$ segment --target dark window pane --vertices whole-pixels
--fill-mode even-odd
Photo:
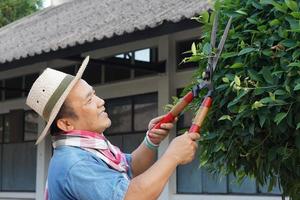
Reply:
[[[25,141],[29,141],[36,140],[37,139],[38,129],[38,114],[33,111],[26,111],[25,114],[24,135],[24,139]]]
[[[0,101],[4,100],[3,99],[3,92],[4,90],[3,86],[3,82],[4,81],[0,80]]]
[[[241,185],[237,183],[237,179],[231,174],[228,178],[229,178],[229,192],[232,193],[243,193],[252,194],[257,192],[256,189],[256,185],[255,180],[249,178],[245,178],[242,182]]]
[[[200,163],[198,154],[197,152],[195,159],[190,163],[186,165],[180,165],[177,169],[177,192],[180,193],[202,193],[202,170],[203,169],[199,168],[199,163]]]
[[[192,111],[188,110],[183,113],[185,114],[182,114],[179,118],[177,125],[178,126],[178,130],[185,129],[185,128],[189,128],[191,126],[192,122],[193,119],[195,114]]]
[[[107,138],[110,142],[112,144],[118,147],[122,150],[123,150],[123,139],[121,135],[108,135],[106,136]]]
[[[24,125],[24,110],[11,110],[9,114],[9,124],[11,125],[9,128],[9,141],[5,141],[10,143],[13,142],[21,142],[23,141]]]
[[[145,136],[145,133],[140,133],[142,134],[127,134],[123,136],[124,143],[123,144],[123,151],[126,153],[132,153],[142,142]]]
[[[191,49],[192,44],[194,41],[196,45],[199,41],[199,39],[197,42],[197,39],[192,39],[194,40],[181,41],[176,43],[176,57],[178,66],[177,69],[185,69],[190,68],[197,67],[197,63],[187,63],[178,65],[180,64],[185,57],[187,57],[191,56],[191,53],[185,53],[183,52],[190,51]]]
[[[112,122],[111,128],[107,129],[107,133],[114,133],[112,134],[118,133],[131,132],[132,130],[132,103],[130,98],[124,98],[120,99],[106,100],[106,107],[108,115]]]
[[[227,181],[225,176],[215,176],[211,174],[204,169],[203,170],[203,177],[202,175],[203,181],[202,180],[203,188],[203,192],[206,193],[226,193],[227,191]]]
[[[3,151],[3,158],[2,175],[2,189],[8,191],[35,191],[36,169],[36,145],[32,142],[25,142],[27,143],[11,144],[4,144]]]
[[[68,66],[66,67],[59,68],[56,70],[58,70],[71,75],[75,75],[75,66]]]
[[[97,84],[101,83],[101,65],[99,65],[89,64],[89,65],[86,69],[83,75],[83,79],[91,85]]]
[[[141,131],[146,130],[148,129],[148,125],[151,119],[156,118],[158,113],[157,108],[157,94],[146,94],[148,95],[135,96],[134,99],[134,130],[137,131]]]
[[[105,82],[109,82],[121,80],[128,79],[130,78],[130,69],[128,69],[120,67],[113,65],[106,65],[105,68]]]
[[[4,127],[4,116],[2,115],[0,115],[0,143],[3,143]]]
[[[18,98],[22,97],[23,90],[22,85],[22,77],[18,77],[16,78],[6,79],[5,82],[5,99],[9,99]]]
[[[10,127],[9,116],[10,115],[6,114],[4,116],[4,142],[7,143],[9,142],[9,138],[10,134],[9,135],[10,131]]]
[[[39,74],[35,73],[35,74],[26,75],[25,78],[25,85],[26,97],[28,94],[30,89],[37,78],[38,78]]]

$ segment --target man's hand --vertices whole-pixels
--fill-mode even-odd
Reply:
[[[152,129],[152,130],[150,129],[156,125],[164,116],[165,115],[154,118],[150,121],[148,127],[149,130],[147,134],[148,134],[151,141],[152,142],[155,144],[160,144],[160,142],[164,140],[165,137],[169,134],[170,130],[174,127],[174,123],[176,123],[178,119],[177,116],[174,121],[169,123],[162,123],[160,129]]]

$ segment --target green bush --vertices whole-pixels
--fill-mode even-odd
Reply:
[[[213,105],[210,111],[203,129],[200,152],[201,165],[216,173],[234,173],[240,181],[247,176],[253,176],[260,185],[269,184],[269,191],[279,182],[284,196],[290,196],[293,200],[300,199],[300,58],[300,3],[292,0],[224,0],[215,2],[213,13],[204,12],[197,20],[201,22],[203,27],[202,42],[193,45],[191,50],[192,56],[187,58],[182,62],[196,62],[200,64],[195,76],[195,80],[201,78],[207,62],[207,57],[210,52],[215,50],[210,48],[210,33],[214,15],[217,10],[220,14],[218,38],[222,35],[229,17],[233,15],[233,22],[224,49],[213,78],[215,88]],[[197,110],[202,98],[199,97],[192,106],[193,110]],[[188,91],[198,80],[183,90]]]

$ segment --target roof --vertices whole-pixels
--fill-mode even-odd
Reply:
[[[139,30],[144,30],[148,28],[154,28],[166,22],[177,22],[194,16],[204,9],[208,9],[208,5],[207,1],[201,0],[83,0],[73,0],[73,1],[54,7],[49,7],[8,25],[0,29],[0,63],[5,63],[62,49],[91,42],[98,41],[116,36],[120,36],[124,34],[132,33]]]

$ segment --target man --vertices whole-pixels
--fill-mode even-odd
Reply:
[[[142,144],[131,154],[124,154],[106,139],[103,132],[112,124],[105,110],[105,102],[96,95],[92,87],[81,78],[89,60],[88,56],[84,61],[75,77],[49,68],[44,71],[34,83],[29,93],[26,103],[47,121],[47,125],[39,137],[37,143],[44,139],[49,131],[50,126],[55,133],[52,137],[53,141],[54,153],[50,163],[48,174],[48,188],[46,194],[46,199],[55,200],[123,200],[146,200],[157,199],[167,181],[178,165],[190,162],[194,157],[197,146],[195,141],[199,138],[199,134],[195,133],[184,134],[174,139],[162,157],[153,164],[158,146],[156,143],[160,143],[167,135],[173,124],[169,123],[162,124],[161,128],[148,131]],[[162,117],[158,117],[150,121],[148,129],[153,127]]]

